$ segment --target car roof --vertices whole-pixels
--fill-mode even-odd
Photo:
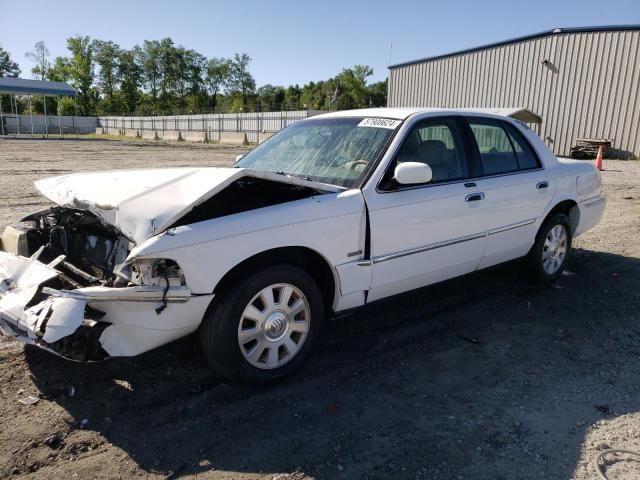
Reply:
[[[440,114],[465,112],[490,116],[511,117],[526,123],[542,123],[542,118],[534,112],[525,108],[519,107],[461,108],[439,108],[417,107],[387,108],[371,108],[339,111],[327,113],[312,117],[313,118],[376,117],[380,117],[404,120],[415,114],[428,113],[436,113]]]

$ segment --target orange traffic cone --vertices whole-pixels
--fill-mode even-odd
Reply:
[[[595,166],[598,170],[602,171],[603,169],[603,156],[602,154],[603,148],[601,144],[598,149],[597,157],[596,158],[595,162]]]

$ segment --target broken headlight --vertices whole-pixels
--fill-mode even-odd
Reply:
[[[185,285],[184,276],[181,269],[175,261],[168,259],[140,259],[133,262],[131,269],[131,283],[154,286],[163,286],[177,287]]]

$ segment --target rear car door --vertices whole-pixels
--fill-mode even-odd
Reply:
[[[478,190],[484,193],[487,212],[487,238],[485,251],[479,269],[526,255],[534,242],[537,231],[537,221],[553,197],[555,190],[555,183],[546,172],[540,159],[533,148],[517,128],[509,122],[496,119],[470,115],[466,119],[469,127],[467,131],[475,146],[473,153],[479,158],[483,175],[474,181]]]
[[[469,164],[465,137],[463,133],[464,124],[458,116],[419,119],[406,135],[397,152],[388,165],[380,182],[372,187],[363,190],[369,213],[372,281],[368,297],[369,301],[417,288],[476,270],[482,255],[486,238],[486,228],[483,210],[485,206],[481,195],[471,192],[465,184],[470,176],[475,174],[473,165]],[[426,162],[434,174],[431,182],[419,185],[399,185],[393,178],[394,169],[400,162]]]

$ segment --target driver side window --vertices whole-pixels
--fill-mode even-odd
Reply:
[[[398,185],[393,180],[394,171],[397,165],[406,162],[417,162],[429,164],[432,171],[432,180],[429,184],[447,182],[469,178],[469,170],[462,137],[458,129],[455,119],[449,118],[441,118],[422,121],[415,125],[406,137],[395,158],[391,163],[384,177],[382,185],[384,190],[398,189]]]

